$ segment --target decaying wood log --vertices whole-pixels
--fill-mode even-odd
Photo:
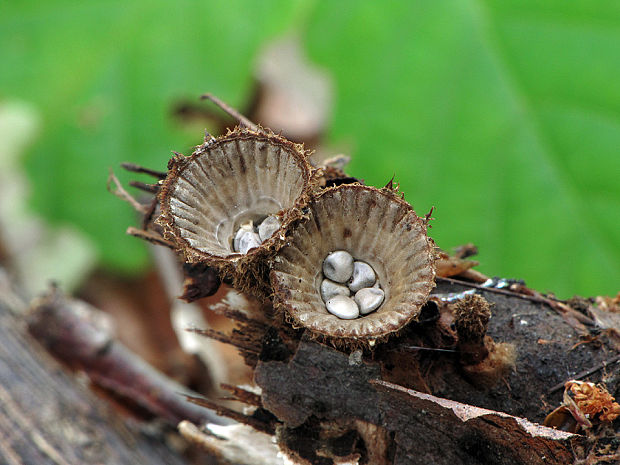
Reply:
[[[613,428],[607,431],[607,439],[567,434],[538,425],[553,408],[562,402],[562,393],[553,387],[583,373],[585,367],[599,367],[586,372],[592,382],[604,381],[611,394],[617,396],[620,390],[617,350],[605,337],[585,338],[556,310],[536,300],[482,289],[475,290],[492,304],[485,341],[495,347],[509,344],[511,357],[505,369],[493,372],[483,365],[464,366],[454,337],[451,302],[473,290],[467,286],[443,283],[434,292],[435,309],[430,304],[422,314],[420,323],[412,324],[398,336],[371,350],[353,352],[320,344],[304,336],[288,357],[272,359],[264,346],[255,371],[255,381],[262,389],[263,406],[282,422],[278,429],[279,442],[293,457],[312,463],[334,463],[347,457],[360,463],[407,463],[494,464],[569,463],[588,456],[593,464],[608,451],[615,453]],[[369,428],[375,432],[370,437],[386,437],[383,456],[371,458],[370,452],[377,454],[376,446],[370,446],[362,433]],[[291,332],[281,333],[282,340],[291,337]]]
[[[231,302],[218,304],[216,309],[236,322],[238,327],[230,334],[208,331],[200,333],[237,346],[255,372],[255,381],[263,391],[258,395],[240,388],[228,387],[233,397],[253,408],[246,415],[226,409],[209,400],[193,400],[245,424],[218,426],[220,418],[211,411],[198,412],[184,405],[171,422],[184,415],[195,423],[208,422],[205,431],[185,420],[179,427],[182,434],[226,463],[252,463],[252,457],[259,453],[264,463],[281,461],[271,441],[277,440],[280,449],[300,463],[420,464],[522,464],[607,463],[618,455],[617,433],[611,425],[585,436],[544,428],[539,423],[562,401],[561,385],[569,379],[582,376],[593,382],[603,382],[615,397],[620,393],[618,347],[592,327],[587,338],[575,324],[537,298],[525,299],[518,295],[486,289],[474,289],[483,298],[462,299],[475,291],[470,286],[444,282],[435,290],[420,319],[383,344],[362,350],[336,348],[313,341],[302,331],[293,329],[266,308],[235,308]],[[506,365],[499,369],[477,363],[480,359],[459,353],[473,345],[458,343],[465,335],[462,322],[454,324],[454,302],[490,302],[490,313],[469,321],[483,326],[485,333],[472,336],[471,343],[486,345],[483,354],[493,354]],[[74,365],[77,352],[58,350],[60,339],[53,339],[67,333],[58,320],[40,319],[37,334],[63,361]],[[92,337],[80,367],[96,379],[106,360],[99,357],[120,356],[98,337]],[[64,299],[51,295],[46,302],[47,310],[71,308]],[[23,454],[7,447],[6,441],[0,444],[12,464]],[[148,406],[152,399],[137,390],[132,395],[137,403]],[[61,404],[69,401],[56,391],[47,397],[59,399]],[[101,437],[103,449],[116,442]],[[125,372],[111,384],[127,382]],[[47,444],[33,439],[29,444],[34,448]],[[66,459],[63,449],[56,460]],[[510,350],[502,352],[496,348],[510,346]],[[37,417],[32,420],[35,425],[42,420]]]
[[[381,380],[381,371],[378,364],[369,362],[356,362],[341,352],[310,341],[302,341],[293,359],[289,362],[259,362],[256,371],[256,382],[263,388],[263,405],[285,423],[286,434],[281,434],[288,448],[312,463],[318,459],[308,451],[315,451],[328,446],[328,442],[319,437],[319,429],[312,431],[312,426],[322,422],[320,430],[325,430],[328,422],[341,423],[347,419],[361,420],[384,429],[392,445],[385,450],[385,463],[485,464],[563,464],[572,462],[571,439],[578,440],[578,436],[536,425],[523,419],[414,391]],[[366,446],[358,445],[358,449],[351,449],[349,453],[369,454]],[[348,431],[344,428],[340,437],[332,438],[344,441]]]

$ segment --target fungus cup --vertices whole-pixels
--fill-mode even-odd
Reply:
[[[379,189],[358,184],[348,184],[324,190],[309,202],[307,216],[296,220],[290,225],[287,245],[280,249],[275,258],[270,276],[273,292],[274,307],[283,312],[293,326],[307,328],[315,338],[331,341],[335,345],[360,346],[372,346],[375,342],[385,340],[418,316],[434,285],[434,242],[427,235],[427,225],[396,192],[388,188]],[[327,312],[321,296],[322,264],[326,256],[336,250],[345,250],[358,260],[368,263],[375,271],[385,293],[385,299],[378,311],[352,320],[343,320]]]
[[[172,243],[188,264],[204,263],[217,269],[222,279],[229,282],[238,289],[264,298],[271,292],[268,283],[269,259],[283,244],[288,224],[302,215],[301,210],[308,200],[313,184],[313,173],[303,147],[265,130],[258,132],[242,128],[237,128],[220,138],[207,140],[188,157],[177,156],[170,160],[167,174],[159,194],[161,213],[156,222],[162,226],[164,237]],[[261,244],[245,253],[234,252],[233,243],[235,234],[243,224],[259,222],[271,215],[276,216],[281,227]]]

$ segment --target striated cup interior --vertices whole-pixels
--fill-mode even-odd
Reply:
[[[426,234],[427,224],[416,215],[409,204],[389,190],[353,184],[328,189],[310,203],[308,218],[297,221],[291,227],[290,241],[278,253],[270,276],[274,290],[274,304],[285,311],[295,326],[305,327],[320,336],[351,341],[370,341],[386,337],[417,317],[434,284],[433,242]],[[328,254],[337,250],[346,250],[357,260],[365,261],[372,266],[385,293],[385,300],[377,311],[353,320],[343,320],[327,312],[320,294],[323,261]]]
[[[276,136],[246,131],[235,132],[198,149],[193,155],[183,162],[165,184],[162,206],[168,227],[177,241],[186,244],[199,254],[218,257],[237,255],[232,246],[234,236],[240,225],[249,221],[260,222],[267,216],[280,213],[295,206],[307,187],[310,176],[309,169],[303,153],[298,150],[294,144]]]

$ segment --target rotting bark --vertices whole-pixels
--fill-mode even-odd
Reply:
[[[395,446],[389,459],[394,463],[475,464],[479,463],[508,464],[563,464],[572,462],[571,439],[579,437],[529,423],[522,419],[413,391],[382,380],[379,365],[371,362],[352,363],[347,355],[314,342],[302,341],[294,358],[289,362],[259,362],[256,371],[256,380],[263,390],[263,404],[292,430],[319,420],[325,422],[353,419],[363,420],[386,429]],[[297,444],[290,437],[288,447],[301,449],[301,444],[312,436],[305,430],[306,439],[296,436]]]
[[[86,463],[135,465],[139,463],[179,465],[187,463],[182,457],[168,447],[162,435],[148,436],[132,429],[103,402],[74,378],[67,375],[56,361],[50,357],[26,331],[24,323],[18,315],[23,313],[24,306],[16,296],[8,292],[6,287],[0,285],[0,381],[0,462],[11,465],[24,464],[51,464],[58,465]]]
[[[278,316],[267,325],[264,309],[254,315],[229,308],[219,310],[240,324],[231,336],[217,333],[219,339],[243,347],[249,364],[256,366],[256,381],[263,391],[260,399],[237,389],[229,389],[238,400],[260,408],[245,422],[264,432],[276,430],[281,446],[310,463],[333,463],[344,456],[357,457],[360,463],[482,463],[486,464],[521,463],[572,463],[575,457],[586,457],[597,443],[597,438],[556,435],[552,431],[525,421],[539,421],[560,402],[562,394],[553,387],[584,372],[594,383],[604,379],[611,393],[617,397],[620,384],[617,367],[617,351],[601,337],[599,341],[582,344],[575,330],[559,314],[542,304],[482,289],[481,294],[493,304],[487,334],[495,341],[512,343],[518,355],[515,368],[491,387],[480,386],[463,371],[458,353],[416,349],[437,347],[452,351],[457,346],[446,331],[446,315],[437,309],[437,297],[422,313],[420,323],[410,325],[405,331],[371,351],[340,351],[310,340],[287,326],[276,324]],[[468,287],[442,283],[435,292],[435,296],[459,293]],[[95,358],[102,353],[96,347],[100,337],[92,337],[90,354]],[[614,454],[614,432],[609,430],[606,443]],[[69,363],[76,353],[66,349],[62,357]],[[43,324],[44,332],[54,333],[52,324]],[[225,447],[223,441],[213,441],[212,447]],[[62,308],[64,300],[49,298]],[[135,401],[144,401],[139,392],[135,392]],[[13,348],[11,353],[21,353],[23,349]],[[583,370],[584,366],[600,370]]]
[[[592,335],[586,337],[560,313],[539,299],[494,289],[476,289],[492,305],[485,338],[486,347],[510,346],[516,355],[510,370],[498,372],[491,378],[463,360],[455,330],[451,329],[452,312],[449,301],[473,290],[467,285],[442,283],[420,316],[420,322],[411,324],[397,336],[371,350],[336,349],[318,343],[299,330],[293,330],[277,316],[269,317],[273,325],[267,325],[265,309],[249,308],[242,315],[222,302],[218,311],[236,321],[239,327],[231,334],[203,332],[205,336],[229,343],[246,353],[246,362],[255,369],[255,380],[262,389],[262,407],[256,410],[248,424],[259,422],[258,430],[275,431],[280,446],[301,463],[333,464],[346,459],[356,463],[475,463],[485,464],[524,463],[609,463],[618,453],[618,433],[612,424],[603,424],[589,431],[587,436],[566,435],[539,425],[547,414],[562,401],[562,393],[555,387],[570,379],[585,377],[592,382],[603,382],[612,395],[618,397],[620,386],[617,349],[613,338],[607,338],[591,326]],[[249,404],[257,407],[257,399],[253,397]]]
[[[592,437],[555,435],[554,431],[529,422],[541,423],[549,412],[562,401],[562,393],[552,388],[584,372],[583,367],[599,367],[599,370],[588,370],[589,380],[596,382],[604,381],[611,394],[617,397],[620,391],[617,349],[603,337],[585,345],[575,329],[556,311],[541,303],[491,291],[478,290],[492,305],[487,335],[496,343],[510,343],[516,354],[515,366],[490,385],[472,377],[472,372],[463,369],[458,352],[436,352],[418,347],[453,349],[458,346],[451,337],[445,311],[433,317],[432,305],[421,316],[422,323],[412,324],[397,337],[371,351],[343,352],[304,338],[290,357],[273,360],[265,350],[255,370],[255,381],[263,390],[263,405],[282,422],[278,437],[292,455],[312,463],[333,463],[325,455],[336,439],[324,433],[334,429],[333,422],[350,423],[360,420],[386,429],[391,443],[386,452],[388,463],[470,463],[493,464],[568,463],[587,456],[595,464],[607,444],[612,453],[615,449],[613,428],[606,432],[606,439]],[[443,283],[434,292],[435,296],[456,295],[469,287]],[[360,435],[348,452],[361,457],[361,464],[370,459]],[[457,412],[469,412],[466,422]],[[349,437],[343,433],[336,443]],[[290,335],[280,333],[284,340]],[[356,431],[351,425],[347,431]],[[317,450],[324,452],[319,458]]]
[[[556,312],[545,305],[522,299],[516,296],[501,295],[490,291],[479,291],[493,306],[487,334],[497,342],[511,343],[515,348],[517,357],[515,367],[490,390],[474,388],[469,380],[450,370],[430,369],[427,381],[433,394],[477,406],[497,410],[539,422],[543,421],[549,405],[558,405],[562,398],[562,392],[549,392],[553,387],[574,377],[585,369],[601,364],[617,355],[617,350],[603,338],[586,344],[578,333]],[[434,293],[460,292],[468,288],[464,286],[440,284]],[[614,369],[611,365],[605,370],[598,371],[592,374],[591,381],[600,382],[605,374],[614,373]],[[608,384],[611,394],[620,394],[619,380],[610,380]],[[449,357],[438,355],[433,365],[450,366]],[[403,384],[408,387],[419,389],[416,385]],[[421,366],[428,366],[426,361]],[[616,364],[615,372],[619,371]]]

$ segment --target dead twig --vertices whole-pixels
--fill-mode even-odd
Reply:
[[[566,382],[570,380],[579,380],[611,365],[620,361],[620,354],[608,360],[604,361],[590,369],[582,371],[569,379],[552,387],[548,392],[549,395],[564,388]]]
[[[484,291],[518,298],[546,305],[557,312],[564,317],[568,324],[581,333],[586,333],[588,332],[584,325],[594,326],[594,321],[585,315],[579,312],[568,305],[558,300],[544,296],[538,292],[521,285],[515,290],[498,289],[468,282],[452,278],[436,277],[436,280],[464,286],[477,289]]]
[[[166,240],[159,235],[151,232],[133,227],[129,227],[126,231],[127,234],[136,237],[140,238],[157,245],[162,245],[172,249],[175,247],[171,242]]]
[[[152,176],[161,180],[165,178],[167,174],[163,172],[158,171],[149,169],[133,163],[127,162],[123,162],[120,166],[128,171],[138,173],[146,174]]]
[[[186,396],[186,399],[193,404],[203,407],[207,409],[216,411],[220,415],[235,420],[236,422],[248,425],[259,431],[269,434],[275,434],[275,427],[269,423],[260,420],[251,416],[246,415],[226,407],[217,404],[210,400],[203,397],[193,396]]]
[[[144,215],[148,212],[148,207],[144,205],[139,202],[125,190],[118,179],[110,169],[110,171],[107,182],[107,188],[109,192],[110,192],[122,200],[127,202],[138,212]],[[112,182],[116,188],[114,190],[112,187]]]
[[[28,328],[30,333],[57,358],[71,367],[85,372],[93,382],[106,390],[129,401],[129,406],[136,404],[176,426],[181,420],[186,419],[199,423],[206,421],[218,424],[229,424],[228,420],[219,416],[212,410],[198,408],[185,401],[184,395],[196,395],[185,387],[166,377],[113,338],[103,313],[83,302],[66,298],[54,287],[49,293],[33,303],[28,320]]]
[[[259,348],[251,344],[241,340],[239,337],[235,337],[235,335],[229,335],[215,330],[209,329],[188,328],[187,331],[195,333],[224,343],[229,344],[241,349],[254,353],[258,353]]]
[[[526,295],[512,291],[507,290],[488,287],[470,282],[452,278],[442,277],[436,277],[436,281],[442,281],[447,282],[453,284],[464,286],[494,293],[518,298],[538,303],[546,303],[544,299],[534,296],[530,295]]]
[[[129,184],[131,186],[139,189],[149,193],[156,194],[158,193],[160,189],[160,185],[158,184],[151,184],[145,183],[138,181],[130,181]]]
[[[238,121],[241,126],[244,126],[256,132],[260,132],[260,127],[251,121],[246,117],[236,110],[221,100],[210,93],[206,93],[201,96],[201,100],[208,100],[212,102],[226,113]]]
[[[26,330],[24,323],[25,305],[5,279],[3,272],[0,268],[0,361],[0,459],[0,463],[13,465],[28,464],[61,464],[110,463],[125,465],[140,463],[176,465],[187,464],[178,451],[172,451],[162,433],[168,430],[150,427],[147,435],[133,427],[128,428],[121,414],[88,389],[82,381],[64,370]]]
[[[235,400],[250,405],[257,407],[262,407],[260,395],[243,388],[239,386],[233,386],[225,383],[221,383],[220,385],[222,389],[230,392],[233,396],[230,400]]]

